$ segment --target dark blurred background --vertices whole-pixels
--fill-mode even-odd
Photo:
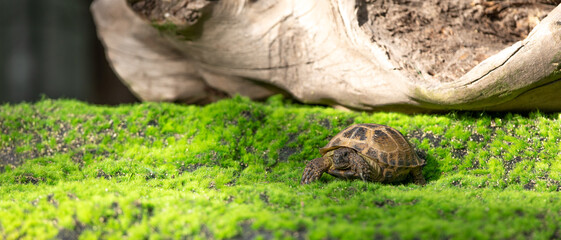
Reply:
[[[0,0],[0,103],[16,103],[24,101],[35,101],[44,96],[51,98],[69,98],[83,100],[91,103],[111,105],[138,101],[115,75],[107,63],[102,45],[98,39],[95,30],[95,26],[89,8],[92,0]]]

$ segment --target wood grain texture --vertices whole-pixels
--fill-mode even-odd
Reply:
[[[200,30],[197,35],[187,39],[183,36],[158,32],[148,21],[135,14],[123,0],[97,0],[91,5],[100,39],[104,42],[110,62],[123,81],[143,100],[158,101],[208,102],[239,93],[257,100],[283,91],[303,102],[335,105],[364,110],[433,111],[450,110],[526,110],[539,109],[549,111],[561,111],[560,77],[561,49],[561,6],[556,8],[534,28],[527,38],[484,60],[460,78],[449,82],[440,82],[417,76],[392,61],[383,46],[372,40],[364,26],[359,27],[354,0],[311,1],[267,0],[254,1],[234,0],[211,2],[204,9],[200,22],[181,30],[191,30],[195,26]]]

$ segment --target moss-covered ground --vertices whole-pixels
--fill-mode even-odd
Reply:
[[[31,104],[2,105],[0,111],[0,237],[6,239],[76,238],[89,239],[149,238],[154,239],[184,238],[189,239],[416,239],[452,238],[457,239],[561,239],[561,144],[561,120],[559,114],[523,114],[455,113],[440,115],[409,115],[397,113],[368,113],[346,112],[327,108],[292,104],[277,96],[261,104],[238,97],[202,107],[162,103],[146,103],[116,107],[96,106],[70,100],[44,100]],[[335,134],[350,124],[367,122],[389,125],[406,135],[427,163],[423,172],[428,181],[426,187],[408,183],[393,185],[336,179],[326,174],[317,182],[302,187],[299,182],[306,160],[319,157],[318,150]]]

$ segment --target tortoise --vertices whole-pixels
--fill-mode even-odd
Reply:
[[[359,179],[365,181],[388,183],[392,183],[405,180],[408,176],[412,176],[414,183],[421,185],[426,183],[422,173],[422,168],[425,164],[425,160],[418,157],[414,149],[404,136],[398,131],[388,126],[376,124],[356,124],[346,128],[331,139],[327,145],[319,150],[322,157],[311,160],[307,164],[302,176],[301,184],[307,184],[319,179],[324,172],[338,178],[347,179]]]

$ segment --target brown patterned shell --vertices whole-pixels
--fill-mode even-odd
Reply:
[[[322,155],[334,149],[345,147],[352,148],[362,155],[367,157],[371,160],[377,161],[391,166],[402,167],[415,167],[425,165],[424,159],[419,158],[410,144],[400,132],[388,126],[376,124],[357,124],[348,127],[339,133],[324,147],[319,150]]]

